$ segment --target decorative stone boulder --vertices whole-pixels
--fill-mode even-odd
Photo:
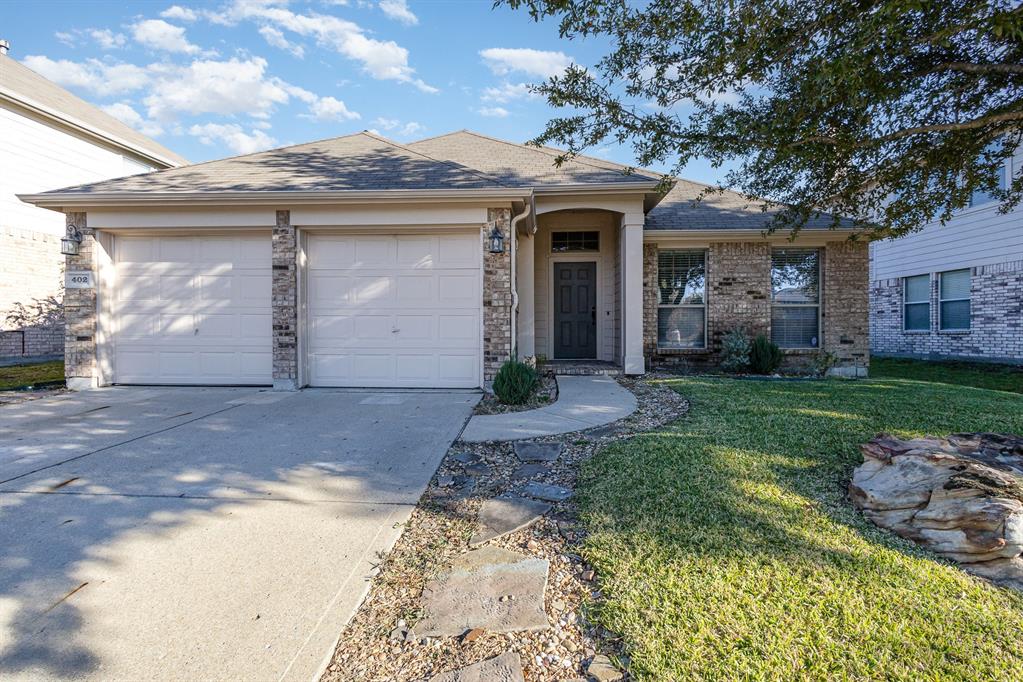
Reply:
[[[989,433],[961,433],[942,438],[929,437],[904,441],[884,433],[861,447],[865,462],[854,471],[850,489],[852,501],[870,521],[958,562],[968,571],[998,584],[1023,590],[1023,437]]]

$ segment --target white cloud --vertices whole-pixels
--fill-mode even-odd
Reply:
[[[410,121],[404,124],[398,119],[379,117],[372,122],[393,136],[407,138],[414,136],[425,130],[425,126],[415,121]],[[379,131],[372,131],[379,135]]]
[[[259,32],[270,45],[287,51],[298,58],[304,58],[304,49],[302,45],[289,41],[283,33],[283,32],[271,26],[263,26],[259,28]]]
[[[269,116],[275,105],[287,103],[292,96],[301,99],[316,96],[276,78],[265,76],[267,61],[257,56],[246,60],[234,58],[226,61],[196,60],[184,67],[165,64],[150,64],[153,82],[149,89],[150,94],[143,100],[148,109],[148,115],[157,120],[170,120],[180,113],[193,114],[209,113],[226,114],[247,114],[256,118]]]
[[[146,69],[130,64],[108,64],[93,58],[81,63],[68,60],[52,60],[45,56],[29,55],[23,60],[26,66],[58,84],[90,91],[101,96],[115,95],[139,89],[150,81]]]
[[[176,5],[174,5],[160,13],[160,16],[167,19],[171,19],[189,22],[195,21],[198,17],[198,15],[194,10]]]
[[[153,49],[176,53],[195,54],[201,52],[201,48],[189,42],[186,37],[184,28],[174,25],[159,19],[151,19],[138,22],[131,27],[134,40],[140,44]]]
[[[163,133],[163,128],[157,123],[144,118],[129,104],[125,102],[119,102],[101,107],[103,111],[118,119],[129,126],[148,136],[155,136]]]
[[[525,83],[514,84],[506,82],[496,87],[489,87],[485,88],[481,96],[481,101],[488,102],[505,103],[516,100],[536,99],[539,96],[529,90],[529,84]]]
[[[235,0],[234,4],[220,13],[207,13],[207,18],[216,23],[231,24],[246,20],[269,24],[280,31],[287,31],[312,38],[320,45],[336,51],[346,57],[360,63],[365,71],[374,78],[409,83],[423,91],[432,93],[438,90],[415,76],[415,71],[408,63],[408,50],[393,41],[383,41],[368,37],[359,25],[333,15],[316,13],[298,14],[286,8],[260,0]]]
[[[361,119],[361,115],[356,112],[350,111],[346,106],[344,102],[333,97],[328,96],[317,99],[310,107],[310,114],[305,117],[320,121],[340,121]]]
[[[270,136],[261,130],[255,129],[247,134],[239,124],[226,124],[208,123],[200,125],[193,125],[188,129],[188,133],[199,138],[200,142],[206,145],[224,144],[236,154],[247,154],[271,148],[276,144],[276,139]]]
[[[123,34],[115,33],[108,29],[89,29],[88,34],[99,47],[105,50],[120,48],[126,44],[126,38]]]
[[[72,47],[75,47],[76,43],[74,34],[69,32],[57,31],[54,35],[58,41],[65,45]]]
[[[386,16],[407,25],[416,25],[419,21],[417,16],[408,8],[406,0],[380,0],[379,6]]]
[[[521,72],[531,75],[547,78],[562,74],[574,61],[562,52],[544,51],[527,48],[487,48],[479,53],[489,68],[497,75],[505,75],[512,72]]]
[[[502,107],[482,107],[476,111],[481,115],[487,117],[503,118],[508,116],[510,112]]]

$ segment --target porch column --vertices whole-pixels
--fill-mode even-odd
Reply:
[[[68,234],[77,229],[82,236],[78,254],[66,256],[65,276],[75,284],[65,288],[63,303],[65,318],[65,375],[67,388],[74,391],[94,388],[98,385],[96,353],[97,309],[96,282],[97,278],[96,257],[97,246],[94,231],[87,226],[87,214],[83,212],[69,212],[65,215]]]
[[[622,340],[622,362],[624,373],[631,375],[639,375],[645,372],[643,348],[643,237],[644,217],[642,213],[626,213],[622,218],[620,232],[621,268]]]
[[[518,359],[535,356],[536,352],[535,343],[535,234],[517,235],[516,287],[518,299],[517,328]]]
[[[273,343],[272,366],[273,390],[296,390],[298,386],[298,367],[297,270],[297,233],[290,221],[290,210],[277,210],[275,226],[272,235],[272,335]]]

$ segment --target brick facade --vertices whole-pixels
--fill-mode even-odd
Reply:
[[[504,251],[499,254],[491,253],[488,244],[489,229],[485,228],[482,232],[484,261],[483,288],[484,381],[491,381],[501,365],[511,357],[511,314],[512,300],[511,277],[511,261],[509,248],[511,212],[510,208],[490,208],[488,212],[488,221],[495,221],[506,238]]]
[[[64,307],[66,324],[65,341],[65,375],[68,387],[74,389],[89,388],[96,385],[96,288],[86,289],[67,289],[64,296]],[[78,256],[66,256],[65,271],[91,271],[95,281],[97,274],[97,246],[93,230],[88,227],[86,212],[70,212],[65,215],[69,230],[74,226],[83,234]]]
[[[60,238],[56,235],[32,230],[7,227],[0,230],[0,291],[0,358],[24,358],[62,354],[64,344],[64,325],[61,307],[64,258],[60,253]],[[27,325],[8,321],[8,316],[21,307],[32,316]]]
[[[298,388],[298,342],[297,255],[298,251],[297,232],[290,220],[290,210],[277,210],[275,224],[272,234],[272,295],[273,387],[278,390],[294,390]]]
[[[871,351],[878,354],[927,358],[945,357],[1023,363],[1023,261],[1018,260],[971,268],[971,328],[967,331],[940,331],[939,326],[939,278],[932,273],[930,284],[930,331],[903,331],[903,279],[897,278],[873,281],[870,286]]]
[[[707,347],[703,349],[657,350],[657,309],[658,303],[657,244],[644,245],[644,352],[653,367],[679,365],[714,366],[719,362],[723,338],[731,329],[742,328],[752,337],[762,334],[771,337],[771,244],[767,242],[712,242],[706,250]],[[868,250],[865,242],[830,242],[822,250],[822,349],[837,356],[836,374],[864,375],[869,359],[868,300]],[[819,354],[817,349],[785,350],[784,368],[797,369],[805,366]]]

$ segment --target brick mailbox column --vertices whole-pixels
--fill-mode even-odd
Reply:
[[[278,210],[272,236],[272,326],[273,348],[273,390],[296,390],[298,386],[298,328],[297,305],[297,233],[290,221],[290,210]]]
[[[97,290],[96,245],[94,231],[87,226],[87,215],[83,212],[67,212],[66,224],[69,235],[75,228],[83,235],[78,255],[66,256],[66,275],[73,276],[77,273],[90,273],[92,288],[66,288],[64,294],[65,334],[65,375],[68,388],[72,390],[83,390],[97,387],[96,342]]]
[[[493,379],[501,365],[511,357],[511,310],[512,300],[511,289],[510,230],[511,212],[510,208],[490,208],[488,212],[488,222],[496,221],[498,227],[505,236],[505,248],[502,253],[496,254],[489,251],[489,225],[482,230],[484,262],[483,284],[484,346],[484,380],[489,381]]]

